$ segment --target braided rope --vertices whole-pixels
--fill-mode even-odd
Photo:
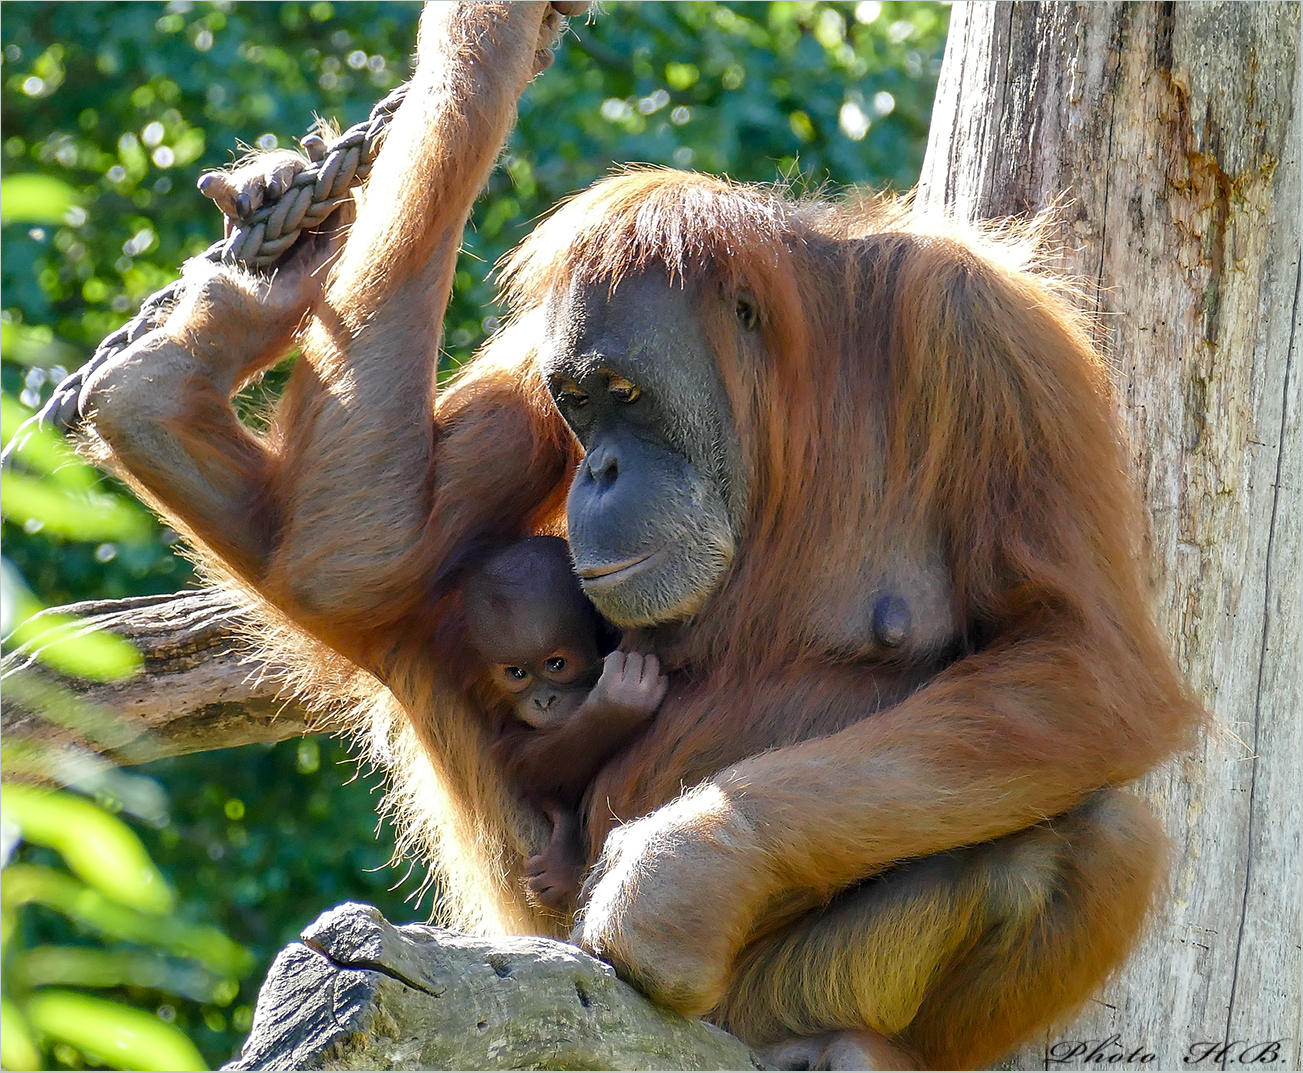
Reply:
[[[376,104],[366,120],[350,128],[332,143],[322,156],[296,175],[287,189],[242,219],[222,245],[222,261],[241,263],[253,268],[265,269],[274,265],[304,231],[313,231],[320,227],[350,195],[350,190],[366,181],[379,151],[387,125],[407,94],[408,84],[404,83]]]
[[[348,129],[297,175],[283,192],[238,220],[230,234],[192,259],[241,265],[258,270],[270,270],[303,233],[320,228],[359,185],[367,179],[382,144],[385,129],[407,93],[408,83],[402,84],[377,103],[366,120]],[[20,426],[0,457],[0,467],[7,466],[35,428],[50,429],[66,434],[79,428],[86,418],[79,405],[82,388],[91,375],[139,338],[160,326],[184,294],[187,284],[184,276],[146,298],[134,318],[102,340],[90,359],[60,382],[42,408]]]

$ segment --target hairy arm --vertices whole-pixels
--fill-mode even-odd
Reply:
[[[356,221],[327,278],[327,243],[309,250],[266,282],[229,267],[195,267],[206,274],[162,328],[139,341],[89,382],[82,400],[111,464],[225,567],[262,592],[300,623],[364,661],[381,641],[370,641],[412,612],[448,556],[495,517],[506,528],[537,511],[563,476],[571,447],[541,403],[542,387],[529,369],[530,345],[510,332],[447,399],[436,399],[435,380],[440,331],[465,221],[509,130],[520,91],[545,61],[558,10],[547,3],[430,4],[422,16],[418,69],[405,102],[392,123]],[[256,436],[240,423],[229,400],[243,383],[283,356],[297,339],[304,348],[270,437]]]
[[[653,998],[689,1016],[705,1014],[724,996],[734,959],[750,939],[824,904],[837,892],[905,860],[998,837],[1071,809],[1098,787],[1134,780],[1178,743],[1179,734],[1147,727],[1147,710],[1177,711],[1186,703],[1178,684],[1152,673],[1121,640],[1078,636],[1013,639],[957,664],[901,704],[864,719],[837,733],[762,753],[734,765],[651,814],[612,831],[586,888],[586,906],[574,939],[615,966]],[[802,689],[803,700],[837,710],[872,705],[871,694],[839,689],[820,696],[817,688]],[[781,709],[786,685],[776,681],[756,706]]]
[[[274,599],[308,620],[328,623],[336,630],[396,621],[411,609],[439,564],[424,556],[427,520],[448,527],[436,512],[435,469],[444,465],[433,405],[441,320],[449,298],[463,227],[512,124],[518,96],[535,70],[549,4],[492,2],[428,5],[422,17],[417,70],[407,97],[392,122],[351,234],[303,341],[303,358],[289,387],[284,418],[289,430],[279,489],[284,519],[266,580]],[[488,428],[477,428],[482,457],[497,453]]]
[[[92,448],[104,463],[197,543],[208,548],[225,567],[252,585],[259,583],[276,538],[280,514],[273,488],[279,462],[274,446],[242,425],[231,405],[232,395],[247,381],[284,355],[318,287],[330,244],[326,242],[311,248],[267,282],[234,269],[196,261],[187,266],[189,285],[182,300],[160,328],[145,335],[97,371],[82,388],[81,411],[91,416]]]
[[[515,785],[522,789],[533,788],[548,796],[572,803],[577,801],[600,768],[627,743],[645,721],[645,716],[630,720],[625,709],[612,710],[586,702],[569,721],[557,727],[542,729],[512,729],[495,750],[502,757],[504,769]]]

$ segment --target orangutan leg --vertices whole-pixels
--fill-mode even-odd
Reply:
[[[1161,874],[1164,838],[1144,805],[1120,791],[1106,790],[1069,814],[995,841],[906,863],[835,898],[827,907],[751,944],[740,957],[727,1000],[712,1017],[753,1045],[767,1048],[779,1068],[982,1069],[1034,1032],[1083,1003],[1121,963],[1137,937]]]

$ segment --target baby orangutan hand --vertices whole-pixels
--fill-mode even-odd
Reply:
[[[656,655],[619,651],[612,652],[605,657],[602,673],[589,696],[589,704],[598,704],[613,717],[621,718],[632,724],[641,723],[654,714],[666,695],[669,680],[661,671]]]

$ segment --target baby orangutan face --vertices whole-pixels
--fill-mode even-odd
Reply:
[[[492,646],[490,673],[495,684],[513,698],[518,718],[534,727],[546,727],[561,723],[575,713],[590,692],[602,670],[602,659],[590,624],[558,621],[544,643],[540,644],[538,635],[531,636],[525,631],[518,637],[504,636]]]
[[[512,700],[520,719],[535,728],[558,725],[576,712],[602,673],[601,620],[581,590],[570,564],[566,541],[553,537],[532,537],[518,542],[496,553],[469,578],[464,589],[467,624],[474,647],[489,666],[490,680]]]

